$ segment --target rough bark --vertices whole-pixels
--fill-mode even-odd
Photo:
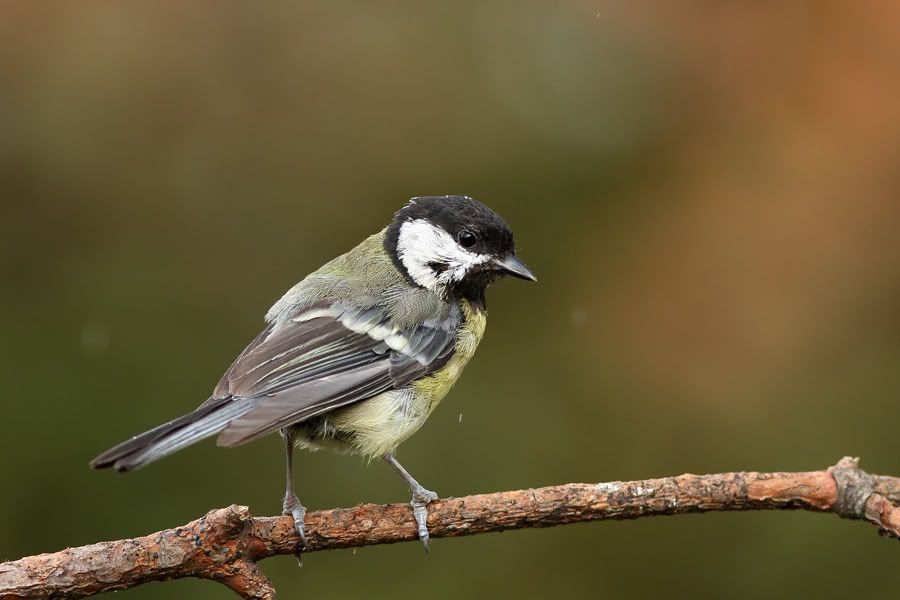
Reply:
[[[801,473],[731,473],[699,476],[691,475],[641,481],[567,485],[441,500],[429,505],[429,528],[433,538],[454,537],[530,527],[547,527],[588,521],[715,511],[798,509],[835,513],[844,518],[870,521],[886,536],[900,539],[900,478],[872,476],[858,468],[858,460],[846,458],[829,470]],[[247,507],[234,506],[213,511],[189,524],[136,539],[107,542],[0,564],[0,600],[55,598],[81,598],[98,593],[135,587],[147,582],[192,577],[219,581],[246,599],[271,600],[276,591],[256,564],[266,557],[295,554],[299,543],[290,518],[252,518]],[[308,513],[306,523],[310,552],[416,540],[416,528],[409,505],[365,506]]]

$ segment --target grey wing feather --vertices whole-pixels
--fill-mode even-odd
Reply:
[[[185,447],[222,431],[235,419],[252,410],[256,403],[255,399],[237,399],[227,398],[211,399],[194,411],[132,438],[108,450],[93,460],[91,464],[93,468],[107,468],[112,467],[120,471],[127,471],[136,469]]]
[[[216,434],[223,430],[229,423],[252,410],[256,403],[256,399],[234,399],[219,410],[212,412],[209,416],[195,421],[189,425],[164,437],[158,442],[117,462],[116,467],[120,470],[128,470],[152,462],[169,455],[200,440]]]
[[[249,354],[229,378],[230,384],[229,390],[232,395],[242,397],[255,397],[269,395],[303,383],[373,361],[381,357],[371,350],[378,342],[366,335],[355,334],[347,329],[338,321],[326,318],[318,318],[307,323],[289,325],[273,333],[271,339]]]
[[[284,390],[266,398],[253,410],[246,415],[232,422],[220,436],[218,443],[223,446],[231,446],[247,443],[295,423],[378,394],[393,388],[393,383],[382,365],[372,364],[343,372],[339,375],[328,378],[318,379],[296,387]]]
[[[219,390],[238,399],[255,399],[254,409],[233,420],[219,436],[219,445],[230,446],[243,444],[298,422],[406,385],[444,366],[454,353],[456,335],[462,319],[458,306],[448,311],[444,317],[401,329],[394,326],[386,308],[380,305],[351,307],[343,303],[313,306],[288,322],[271,329],[243,353],[225,376]]]

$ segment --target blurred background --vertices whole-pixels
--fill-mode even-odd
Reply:
[[[227,452],[207,442],[129,476],[89,471],[87,461],[110,445],[196,407],[260,326],[267,307],[301,277],[382,227],[411,195],[469,193],[506,215],[540,284],[502,283],[491,291],[488,336],[458,387],[398,456],[425,485],[446,496],[548,485],[737,470],[816,470],[850,453],[872,472],[900,475],[900,69],[900,10],[895,3],[828,0],[777,2],[458,1],[451,3],[336,1],[258,3],[152,0],[119,3],[88,1],[0,3],[0,270],[0,363],[5,387],[0,445],[0,560],[157,531],[231,503],[248,504],[258,516],[279,512],[283,464],[277,437]],[[737,513],[594,524],[436,542],[428,559],[417,544],[310,555],[302,572],[290,556],[263,563],[284,598],[587,595],[757,598],[761,589],[774,596],[838,597],[848,588],[865,597],[896,592],[898,545],[879,538],[871,527],[811,513]],[[296,468],[300,498],[312,509],[408,500],[405,486],[386,466],[353,458],[301,454]],[[179,581],[121,593],[122,598],[231,598],[231,592],[211,582]]]

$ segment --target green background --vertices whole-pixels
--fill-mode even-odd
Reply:
[[[207,442],[129,476],[88,470],[88,459],[115,443],[203,402],[232,358],[259,331],[265,311],[293,282],[380,228],[411,195],[469,193],[505,214],[541,283],[503,282],[490,291],[488,336],[458,386],[398,457],[426,486],[446,496],[548,485],[737,470],[814,470],[855,454],[871,472],[900,475],[900,239],[900,71],[900,9],[890,3],[804,2],[330,2],[105,1],[0,3],[0,373],[4,382],[0,444],[0,560],[147,533],[186,522],[214,507],[246,503],[259,515],[277,513],[282,492],[282,456],[277,437],[229,451]],[[417,544],[310,555],[301,571],[290,556],[263,563],[284,598],[530,596],[714,598],[888,596],[900,586],[900,546],[878,537],[872,527],[812,513],[740,513],[650,519],[436,541],[428,559]],[[300,498],[312,509],[407,500],[406,486],[386,466],[353,458],[301,454],[296,467]],[[123,592],[121,598],[230,598],[230,591],[211,582],[179,581]]]

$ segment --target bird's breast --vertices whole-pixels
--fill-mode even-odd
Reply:
[[[464,368],[474,354],[485,332],[486,326],[486,314],[482,311],[475,309],[467,300],[461,303],[464,318],[458,334],[454,354],[450,361],[442,368],[412,384],[421,400],[426,406],[427,413],[430,414],[447,394],[459,378]]]
[[[323,448],[342,453],[360,454],[369,457],[378,457],[393,451],[420,428],[459,378],[464,367],[472,357],[485,332],[486,318],[484,313],[463,302],[462,307],[464,319],[459,331],[453,357],[444,367],[412,383],[406,388],[388,391],[366,400],[331,412],[310,423],[297,427],[304,429],[299,442],[311,448]]]

